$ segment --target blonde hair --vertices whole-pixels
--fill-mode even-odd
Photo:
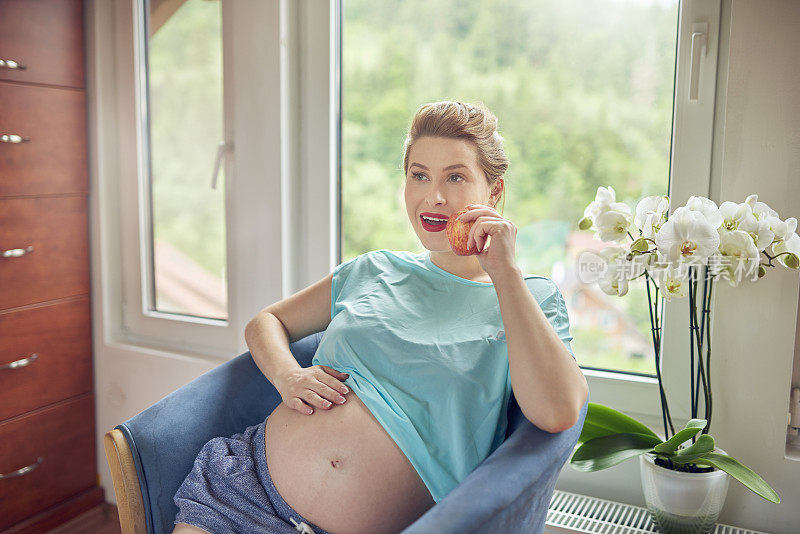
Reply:
[[[510,162],[503,149],[503,139],[497,130],[497,118],[482,102],[475,105],[457,101],[441,101],[422,105],[416,111],[404,143],[403,164],[403,173],[408,173],[410,147],[421,137],[438,137],[454,139],[463,139],[471,143],[476,149],[478,164],[485,175],[490,188],[494,185],[498,178],[503,177],[507,170]],[[505,196],[505,186],[502,193],[504,208]]]

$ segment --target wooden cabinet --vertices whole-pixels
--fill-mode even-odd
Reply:
[[[89,258],[87,136],[82,0],[0,0],[0,529],[1,533],[43,532],[104,501],[104,494],[98,486],[93,384]]]
[[[0,59],[8,64],[0,67],[0,79],[33,84],[46,84],[64,87],[85,88],[83,13],[82,0],[0,0]]]
[[[26,85],[1,81],[0,108],[2,112],[2,134],[20,136],[18,143],[3,143],[0,152],[0,196],[27,195],[46,195],[64,193],[88,193],[86,130],[86,108],[85,91]]]
[[[3,505],[3,512],[0,516],[0,529],[7,528],[66,500],[96,485],[96,455],[86,453],[94,450],[94,404],[92,395],[88,394],[66,402],[62,402],[38,411],[0,423],[0,440],[3,444],[6,463],[31,470],[22,476],[4,479],[0,485],[0,501]]]

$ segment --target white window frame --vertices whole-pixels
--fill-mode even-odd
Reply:
[[[331,244],[333,214],[326,203],[328,187],[322,195],[311,195],[300,173],[302,142],[300,138],[300,16],[316,21],[327,33],[331,21],[319,18],[320,4],[308,2],[247,2],[222,0],[224,55],[225,140],[235,143],[225,160],[228,320],[207,319],[149,311],[149,202],[145,138],[142,133],[146,123],[142,104],[145,85],[139,35],[142,0],[93,1],[90,12],[96,20],[113,20],[113,27],[97,32],[95,46],[98,50],[89,85],[93,129],[113,135],[93,135],[102,191],[93,192],[100,197],[99,223],[104,260],[104,299],[109,306],[107,340],[196,356],[227,359],[247,350],[243,335],[247,322],[262,308],[303,288],[309,278],[322,278],[332,269],[336,254]],[[304,112],[330,115],[327,97],[320,106],[308,108]],[[325,68],[314,70],[312,78],[324,78],[330,70],[326,59]],[[316,30],[303,33],[314,43],[322,34]],[[303,241],[303,234],[313,235],[317,241]],[[303,212],[314,213],[313,219],[304,217]],[[327,140],[328,130],[317,134]],[[331,83],[316,81],[326,89]]]
[[[235,149],[226,166],[229,319],[224,325],[198,321],[179,321],[142,312],[142,215],[140,206],[122,199],[141,199],[142,189],[137,184],[139,154],[117,147],[139,146],[136,130],[134,19],[136,0],[115,0],[112,8],[94,0],[94,10],[114,9],[115,31],[107,34],[115,49],[115,74],[99,72],[96,78],[114,85],[111,99],[99,98],[96,104],[100,129],[114,134],[106,141],[98,135],[98,153],[118,166],[108,191],[101,192],[102,213],[109,214],[119,207],[120,260],[109,278],[119,275],[125,284],[110,293],[109,302],[121,304],[126,313],[111,321],[113,335],[130,342],[228,358],[246,348],[243,338],[244,325],[259,310],[319,280],[340,263],[340,233],[339,132],[340,95],[338,34],[342,12],[342,1],[284,0],[277,2],[223,2],[225,35],[233,34],[225,51],[226,106],[236,104],[231,128]],[[710,196],[711,164],[721,0],[682,0],[680,4],[670,183],[671,211],[693,195]],[[685,299],[666,304],[663,326],[662,373],[674,422],[690,419],[687,333],[688,315]],[[654,378],[585,369],[591,400],[636,415],[655,429],[662,427],[657,382]],[[706,49],[699,67],[699,93],[697,102],[688,102],[692,31],[695,23],[707,23]],[[107,216],[112,233],[115,223]]]

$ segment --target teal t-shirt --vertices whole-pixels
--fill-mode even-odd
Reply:
[[[382,249],[365,253],[339,265],[332,272],[331,321],[312,360],[312,365],[325,365],[350,375],[344,383],[355,392],[404,453],[415,468],[436,502],[440,501],[504,441],[507,426],[506,413],[512,391],[507,348],[497,294],[492,284],[467,280],[441,269],[430,260],[429,251],[420,254]],[[567,311],[560,291],[550,278],[532,275],[525,277],[526,284],[573,357]]]

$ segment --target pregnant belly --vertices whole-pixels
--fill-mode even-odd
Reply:
[[[315,407],[312,415],[302,414],[281,402],[267,419],[265,430],[266,461],[276,489],[290,506],[309,521],[334,534],[397,533],[412,523],[435,503],[424,483],[406,456],[352,390],[346,396],[347,401],[341,405],[334,404],[329,410]]]

